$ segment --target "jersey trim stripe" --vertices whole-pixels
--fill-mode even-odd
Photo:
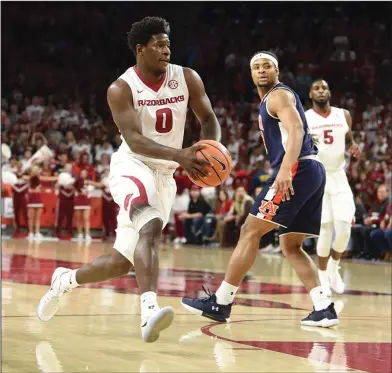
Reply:
[[[151,83],[144,79],[144,78],[141,74],[136,65],[132,67],[133,68],[136,74],[141,81],[142,83],[155,92],[158,92],[161,87],[163,84],[166,78],[166,71],[163,75],[161,79],[158,83],[154,84],[155,83]]]
[[[280,133],[281,133],[282,145],[284,149],[285,153],[287,150],[287,146],[288,134],[287,130],[283,127],[282,123],[280,121],[278,122]]]
[[[291,90],[285,87],[274,87],[268,94],[267,92],[267,96],[274,91],[279,89],[283,89],[288,91],[293,95],[294,101],[294,105],[296,105],[296,100],[295,96]],[[279,118],[275,116],[274,116],[269,112],[268,108],[268,104],[266,101],[266,110],[269,116],[275,119],[279,120]],[[264,98],[267,99],[267,98],[268,97]]]
[[[312,108],[311,110],[316,114],[320,116],[325,119],[329,117],[331,115],[332,111],[332,107],[331,106],[329,113],[323,114],[318,112]]]

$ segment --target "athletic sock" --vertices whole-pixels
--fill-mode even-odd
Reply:
[[[313,288],[310,292],[310,294],[312,301],[315,310],[318,311],[325,309],[331,304],[331,302],[325,294],[321,286],[320,286]]]
[[[328,274],[327,270],[321,270],[319,269],[318,271],[319,277],[322,282],[322,283],[327,282],[328,282]]]
[[[76,275],[77,269],[76,270],[72,270],[71,272],[70,281],[71,286],[74,287],[80,286],[77,281],[76,279]]]
[[[76,279],[76,271],[78,270],[72,270],[63,274],[60,278],[61,288],[68,289],[72,289],[77,287],[80,286],[77,282]]]
[[[150,292],[146,292],[141,295],[141,309],[142,327],[148,320],[148,319],[153,312],[159,310],[159,307],[157,301],[157,295],[155,292],[149,291]]]
[[[340,258],[339,260],[335,260],[331,257],[330,256],[329,262],[329,266],[331,271],[335,271],[338,267],[340,262]]]
[[[224,281],[223,281],[218,289],[216,293],[217,301],[218,304],[223,305],[227,305],[233,302],[236,293],[238,289],[238,287],[232,285]]]

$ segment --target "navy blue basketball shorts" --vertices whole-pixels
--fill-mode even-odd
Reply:
[[[258,196],[250,212],[251,215],[263,220],[269,221],[280,226],[279,235],[291,233],[302,233],[311,236],[318,236],[320,230],[322,206],[326,177],[324,166],[320,162],[313,159],[304,159],[299,161],[292,167],[292,174],[293,178],[292,182],[294,194],[289,201],[282,201],[282,197],[280,193],[276,194],[274,189],[271,189],[277,175],[276,170]]]

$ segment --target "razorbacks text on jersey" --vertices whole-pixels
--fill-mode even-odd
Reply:
[[[306,111],[305,113],[311,134],[318,140],[317,146],[319,150],[319,157],[327,171],[332,171],[342,169],[345,167],[345,136],[349,129],[349,127],[345,116],[344,109],[332,107],[330,113],[325,117],[319,114],[312,109]]]
[[[285,89],[291,92],[295,98],[295,105],[303,124],[305,134],[304,137],[299,158],[311,155],[316,155],[318,151],[309,132],[304,110],[299,97],[292,89],[282,83],[278,83],[264,96],[260,105],[259,116],[259,126],[263,140],[272,168],[276,169],[280,167],[281,164],[286,151],[288,134],[282,125],[278,117],[273,116],[268,112],[267,101],[269,94],[275,90],[280,89]]]
[[[183,71],[183,67],[177,65],[169,64],[166,72],[158,84],[153,85],[143,79],[136,66],[130,68],[119,77],[126,82],[130,87],[132,91],[134,106],[141,123],[142,131],[143,135],[160,144],[178,149],[182,147],[189,95],[188,90]],[[131,153],[134,157],[147,163],[153,167],[158,167],[164,165],[170,168],[175,168],[179,165],[175,162],[151,158],[133,153],[123,138],[123,141],[120,147],[119,152]]]

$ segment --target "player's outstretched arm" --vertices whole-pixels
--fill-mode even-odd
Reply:
[[[191,108],[201,125],[202,138],[210,140],[220,141],[221,137],[221,130],[219,122],[212,108],[211,103],[206,93],[202,79],[194,70],[184,67],[183,70],[189,93],[189,99]]]
[[[274,116],[278,117],[282,125],[288,134],[285,156],[284,157],[278,174],[275,180],[275,186],[276,192],[281,192],[283,200],[290,200],[290,192],[293,196],[294,192],[292,185],[292,179],[291,170],[293,166],[298,159],[302,146],[304,135],[304,130],[301,118],[296,108],[294,95],[287,90],[279,89],[274,91],[269,95],[267,104],[268,106],[268,111]]]
[[[161,145],[154,141],[142,135],[141,125],[133,104],[133,99],[131,89],[125,81],[118,79],[109,86],[107,93],[107,99],[114,121],[119,129],[124,139],[133,152],[149,157],[154,158],[174,161],[179,150],[173,148]]]
[[[359,146],[356,144],[353,138],[352,129],[352,118],[350,113],[348,110],[344,109],[344,113],[349,129],[347,133],[346,134],[346,144],[349,151],[354,157],[359,157],[361,153]]]

